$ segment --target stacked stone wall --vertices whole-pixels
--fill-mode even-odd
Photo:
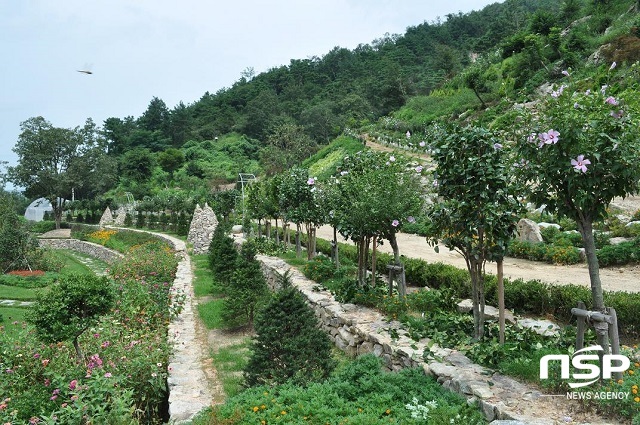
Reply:
[[[56,249],[68,249],[80,252],[103,261],[110,264],[122,258],[123,255],[107,248],[101,245],[86,241],[83,241],[75,239],[39,239],[40,246],[44,247],[48,247]]]

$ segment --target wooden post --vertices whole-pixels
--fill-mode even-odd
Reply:
[[[613,323],[609,324],[609,332],[611,349],[611,353],[615,355],[620,354],[620,346],[618,330],[617,321],[617,314],[614,308],[608,307],[606,309],[607,314],[613,318]],[[613,376],[615,380],[622,379],[622,372],[615,372]]]
[[[584,348],[584,336],[586,329],[586,318],[583,316],[577,316],[577,326],[576,347],[576,351],[580,350],[580,349]],[[577,307],[577,308],[582,310],[586,309],[585,304],[581,301],[579,301]]]

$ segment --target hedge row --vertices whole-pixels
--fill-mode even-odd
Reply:
[[[580,301],[584,302],[588,309],[592,306],[590,288],[571,284],[563,285],[545,283],[537,280],[505,279],[505,304],[507,308],[519,314],[529,314],[539,316],[552,315],[563,321],[568,322],[572,319],[570,311]],[[437,289],[444,288],[451,288],[459,298],[470,298],[470,278],[466,270],[441,263],[429,263],[424,260],[403,257],[407,282],[412,285]],[[615,292],[604,291],[605,305],[616,309],[621,336],[640,336],[640,293]],[[489,305],[497,305],[496,275],[487,275],[485,283],[486,300]],[[347,258],[353,262],[357,262],[356,250],[354,246],[340,243],[339,248],[340,258]],[[386,274],[386,265],[392,263],[394,256],[384,253],[377,253],[377,271],[382,274]],[[317,251],[329,256],[331,255],[331,243],[323,239],[318,239],[316,245]]]

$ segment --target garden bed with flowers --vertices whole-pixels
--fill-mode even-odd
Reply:
[[[34,309],[40,316],[28,315],[27,321],[8,324],[0,332],[0,344],[4,348],[0,354],[0,393],[4,397],[0,402],[0,422],[10,424],[35,423],[60,424],[83,423],[105,423],[148,424],[161,423],[167,419],[167,392],[166,379],[170,347],[167,341],[167,326],[171,318],[171,286],[177,266],[177,259],[173,251],[165,244],[149,242],[129,249],[126,258],[112,266],[105,281],[113,303],[106,314],[102,315],[78,336],[77,343],[82,349],[83,357],[78,359],[73,338],[65,338],[54,332],[50,333],[59,336],[55,342],[43,337],[43,329],[48,328],[47,317],[54,319],[62,307],[54,304]],[[35,327],[33,323],[40,323],[42,328]]]

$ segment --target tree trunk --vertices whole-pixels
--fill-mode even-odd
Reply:
[[[258,238],[261,238],[262,236],[262,230],[261,223],[261,219],[258,219],[258,224],[257,228],[258,232]]]
[[[281,243],[280,242],[279,234],[278,229],[278,220],[279,219],[275,218],[275,239],[277,244]]]
[[[363,263],[364,277],[364,281],[366,284],[366,274],[369,269],[369,249],[371,241],[371,237],[367,236],[365,239],[365,242],[363,256],[364,265]]]
[[[55,226],[56,230],[59,230],[61,226],[62,217],[63,211],[63,202],[61,199],[59,202],[57,197],[48,200],[50,202],[52,206],[55,223]]]
[[[394,257],[394,264],[397,266],[402,266],[400,259],[399,249],[395,233],[392,233],[388,240],[393,251]],[[397,277],[398,281],[398,291],[400,299],[405,297],[406,291],[406,280],[404,267],[403,266],[400,273]]]
[[[265,230],[267,238],[267,239],[271,239],[271,221],[269,220],[265,222]]]
[[[301,243],[300,239],[301,227],[300,223],[296,223],[296,234],[295,238],[296,246],[296,257],[300,259],[301,253]]]
[[[333,230],[333,237],[332,246],[333,250],[332,255],[336,269],[336,270],[339,269],[339,248],[337,238],[337,229],[334,225]]]
[[[589,272],[592,296],[592,310],[606,314],[604,303],[603,292],[599,272],[599,265],[596,253],[595,241],[593,234],[593,221],[589,218],[583,218],[577,221],[578,229],[581,234],[585,250],[585,254]],[[605,354],[609,354],[609,342],[608,325],[604,322],[596,322],[594,326],[596,333],[596,338],[598,343],[603,349]]]
[[[503,267],[503,258],[497,259],[497,283],[498,297],[499,319],[499,340],[500,344],[504,344],[505,340],[505,309],[504,290]]]
[[[377,235],[373,237],[372,250],[371,268],[372,276],[372,281],[371,286],[374,287],[376,286],[376,265],[377,239]]]
[[[474,339],[481,340],[484,335],[484,309],[485,305],[484,294],[484,285],[482,269],[483,261],[477,259],[468,252],[465,257],[471,280],[472,290],[472,301],[474,321]]]
[[[84,358],[83,355],[81,348],[79,344],[78,339],[79,335],[73,339],[73,345],[75,349],[76,353],[76,358],[78,363],[82,363]]]

